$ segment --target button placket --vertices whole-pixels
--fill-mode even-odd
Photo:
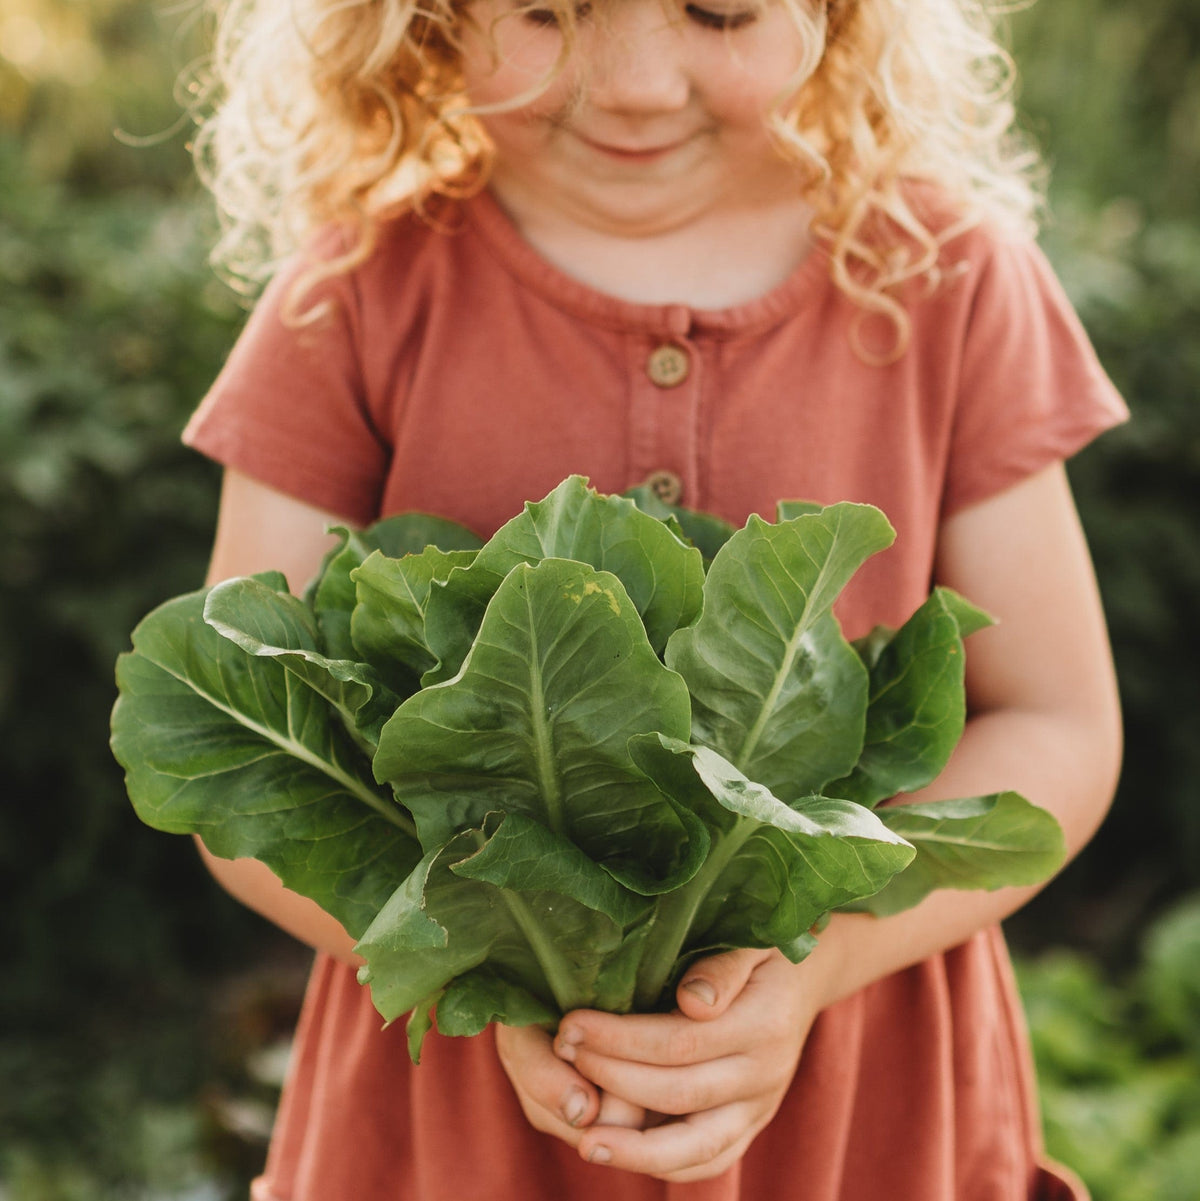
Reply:
[[[687,504],[689,490],[695,486],[699,394],[702,372],[697,348],[686,341],[686,329],[669,328],[655,338],[639,339],[640,347],[631,344],[632,400],[629,467],[631,484],[643,485],[665,504]]]

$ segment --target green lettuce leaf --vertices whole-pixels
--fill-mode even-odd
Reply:
[[[669,504],[663,501],[647,485],[641,485],[626,491],[623,495],[633,501],[640,510],[668,525],[680,538],[694,546],[700,551],[705,563],[709,564],[720,548],[736,532],[733,525],[714,515]]]
[[[455,569],[468,567],[476,557],[475,551],[446,551],[433,546],[401,558],[389,558],[377,550],[351,572],[357,599],[351,619],[351,640],[357,654],[377,667],[386,678],[399,681],[421,676],[437,666],[439,660],[427,643],[425,629],[426,612],[432,587],[446,580]]]
[[[825,784],[851,772],[863,746],[868,681],[866,668],[844,638],[830,608],[843,587],[866,558],[889,545],[895,534],[878,509],[845,503],[774,526],[754,516],[717,553],[704,583],[704,607],[699,621],[671,636],[665,662],[685,679],[692,698],[693,741],[711,747],[784,802],[821,792]]]
[[[892,832],[903,837],[917,849],[914,861],[877,895],[852,907],[883,917],[912,907],[937,888],[995,890],[1001,887],[1031,885],[1044,881],[1060,867],[1066,855],[1061,827],[1050,813],[1011,791],[980,797],[880,807],[875,812]]]
[[[367,963],[358,978],[371,987],[374,1005],[389,1021],[437,996],[437,1027],[445,1033],[474,1033],[499,1015],[510,1024],[553,1023],[570,1008],[617,1002],[610,977],[630,977],[621,960],[640,944],[631,931],[646,921],[651,902],[626,891],[572,843],[520,814],[490,814],[480,829],[460,832],[441,849],[430,852],[385,904],[356,947]],[[423,1030],[411,1031],[417,1050]]]
[[[913,859],[914,849],[872,811],[853,802],[819,796],[800,798],[787,805],[714,751],[655,735],[632,738],[629,748],[639,767],[665,791],[702,817],[710,831],[711,847],[702,867],[688,883],[660,900],[639,984],[639,1005],[655,1005],[678,969],[677,962],[698,950],[741,946],[776,947],[793,960],[804,958],[814,943],[808,931],[827,912],[878,892]]]
[[[798,517],[822,513],[824,507],[817,502],[802,500],[779,500],[776,507],[776,521],[780,523],[792,520]]]
[[[367,755],[374,755],[382,725],[402,699],[385,685],[371,666],[354,660],[330,659],[315,648],[322,644],[315,616],[309,606],[286,591],[270,587],[263,579],[246,577],[227,580],[210,589],[203,609],[204,622],[252,656],[276,661],[302,684],[324,698],[341,718],[347,730]]]
[[[872,806],[899,793],[916,791],[931,782],[943,769],[961,737],[966,715],[964,692],[964,637],[991,622],[988,616],[948,589],[939,587],[896,633],[879,627],[856,647],[869,668],[870,680],[864,749],[854,769],[846,778],[826,785],[826,792]]]
[[[317,574],[306,590],[303,600],[313,609],[322,632],[324,649],[330,657],[350,659],[358,657],[351,638],[351,615],[356,603],[356,588],[350,574],[377,550],[393,559],[419,552],[431,545],[446,551],[476,550],[483,543],[474,533],[457,523],[424,513],[408,512],[383,519],[360,531],[336,525],[330,531],[338,536],[338,544],[326,554]]]
[[[426,624],[427,642],[441,662],[423,681],[428,684],[448,679],[458,671],[472,643],[486,607],[504,577],[518,564],[536,564],[547,558],[570,559],[616,575],[641,618],[651,647],[660,655],[670,634],[696,618],[702,599],[703,565],[699,551],[686,545],[662,523],[639,511],[632,501],[616,496],[603,496],[588,488],[582,477],[571,476],[540,502],[530,503],[491,538],[470,567],[454,573],[430,594]]]
[[[198,834],[212,853],[224,858],[253,857],[267,864],[287,886],[317,901],[356,937],[407,875],[421,855],[412,823],[371,777],[369,757],[349,731],[337,706],[273,656],[254,656],[204,621],[207,591],[198,591],[168,602],[148,615],[133,632],[133,650],[117,660],[119,695],[112,717],[112,752],[126,770],[127,789],[137,814],[146,824],[169,832]],[[267,592],[286,592],[284,577],[271,573],[254,578]],[[345,681],[347,697],[365,688],[360,681]],[[327,690],[338,691],[332,675]]]
[[[424,846],[440,846],[460,830],[478,827],[491,810],[526,814],[577,845],[623,884],[646,893],[671,889],[695,869],[704,844],[696,822],[678,811],[633,764],[626,745],[631,734],[660,730],[672,737],[688,736],[688,695],[682,680],[664,667],[651,648],[637,612],[617,577],[572,560],[547,559],[536,566],[515,566],[496,590],[466,662],[455,679],[423,690],[402,704],[383,729],[373,765],[377,780],[392,784],[397,800],[413,813]]]

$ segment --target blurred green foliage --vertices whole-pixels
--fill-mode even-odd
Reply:
[[[204,268],[207,219],[179,136],[147,150],[120,145],[113,130],[162,131],[176,122],[170,55],[155,56],[171,39],[144,4],[33,5],[6,2],[0,15],[0,270],[0,765],[4,801],[0,817],[0,1182],[0,1194],[24,1200],[170,1194],[165,1189],[212,1178],[210,1118],[195,1103],[199,1094],[237,1080],[238,1067],[221,1060],[219,1032],[208,1029],[213,979],[244,961],[266,928],[213,888],[188,843],[156,837],[129,820],[121,778],[107,749],[107,714],[113,699],[112,667],[134,621],[166,595],[194,587],[202,575],[216,502],[217,472],[178,445],[180,424],[222,360],[241,320],[240,309]]]
[[[178,431],[227,354],[243,314],[203,263],[213,223],[192,174],[173,88],[204,40],[192,7],[165,10],[133,0],[4,0],[0,24],[0,764],[0,1195],[30,1201],[233,1196],[261,1155],[254,1115],[272,1099],[271,1074],[251,1070],[254,1051],[286,1029],[294,1008],[296,960],[286,941],[212,887],[187,841],[162,838],[134,821],[106,744],[114,659],[144,611],[201,580],[215,511],[217,471],[178,445]],[[1045,244],[1135,418],[1078,458],[1071,469],[1109,612],[1129,731],[1126,767],[1115,811],[1089,851],[1010,926],[1027,955],[1065,941],[1082,950],[1029,960],[1023,978],[1043,1077],[1050,1148],[1090,1180],[1100,1201],[1191,1197],[1199,1163],[1197,911],[1184,907],[1147,931],[1159,910],[1200,886],[1199,636],[1192,615],[1200,589],[1200,227],[1200,10],[1188,0],[1046,0],[1012,19],[1027,123],[1055,169]]]
[[[1045,148],[1052,168],[1051,211],[1043,241],[1107,368],[1130,404],[1134,420],[1080,455],[1070,470],[1104,594],[1122,691],[1127,747],[1121,786],[1112,814],[1088,851],[1012,925],[1028,943],[1076,937],[1114,957],[1130,951],[1148,911],[1200,883],[1200,743],[1192,733],[1200,707],[1200,677],[1188,666],[1200,662],[1200,634],[1190,616],[1200,593],[1200,363],[1200,133],[1200,9],[1184,0],[1149,0],[1135,10],[1111,0],[1060,0],[1033,6],[1014,17],[1015,53],[1022,70],[1024,121]]]
[[[1200,1042],[1200,898],[1200,893],[1161,914],[1144,938],[1137,966],[1107,979],[1092,957],[1061,947],[1020,965],[1019,979],[1028,1014],[1046,1119],[1047,1148],[1051,1156],[1077,1167],[1093,1191],[1095,1201],[1191,1201],[1200,1177],[1200,1074],[1196,1069]]]

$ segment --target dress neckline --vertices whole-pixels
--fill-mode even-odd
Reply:
[[[827,255],[819,245],[815,245],[787,278],[758,298],[716,310],[679,303],[654,304],[631,301],[601,291],[574,278],[542,256],[523,236],[493,195],[486,188],[464,202],[463,209],[467,221],[503,266],[526,286],[556,306],[588,321],[604,327],[663,336],[729,339],[758,334],[794,315],[823,285],[831,286]]]

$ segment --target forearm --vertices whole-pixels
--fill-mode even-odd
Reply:
[[[952,762],[930,788],[903,800],[926,801],[987,794],[1012,788],[1052,813],[1063,829],[1069,860],[1088,842],[1109,807],[1120,762],[1120,730],[1114,711],[1103,721],[1094,714],[1056,715],[1002,710],[970,720]],[[1033,897],[1044,885],[987,891],[939,890],[913,909],[885,918],[854,914],[836,915],[823,935],[806,974],[818,978],[823,1004],[832,1003],[883,977],[964,942],[976,932],[1003,920]]]
[[[970,636],[966,650],[966,680],[971,716],[951,762],[929,788],[905,800],[935,800],[1015,790],[1052,813],[1063,828],[1068,856],[1076,854],[1090,838],[1110,805],[1121,758],[1120,711],[1104,619],[1087,549],[1061,466],[1048,469],[949,520],[940,532],[936,580],[956,589],[996,618],[996,625]],[[1027,888],[992,892],[938,891],[912,910],[882,920],[858,915],[837,916],[825,933],[806,973],[822,1002],[832,1002],[884,976],[965,941],[972,934],[1009,916],[1039,890]]]
[[[215,879],[235,898],[299,940],[344,962],[356,965],[363,961],[353,953],[355,941],[337,921],[311,900],[288,890],[264,864],[252,859],[225,860],[211,855],[197,837],[196,842],[202,858]]]
[[[338,522],[338,518],[277,492],[232,470],[225,475],[217,532],[207,583],[214,584],[225,579],[270,569],[284,571],[292,591],[298,594],[317,569],[332,540],[326,528]],[[197,837],[196,844],[211,874],[232,896],[308,945],[351,963],[362,962],[352,953],[355,941],[338,922],[312,901],[286,889],[268,867],[252,859],[224,860],[211,855]]]

